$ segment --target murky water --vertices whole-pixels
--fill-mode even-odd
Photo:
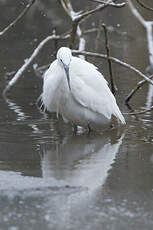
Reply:
[[[17,84],[7,99],[0,98],[0,230],[43,230],[84,229],[107,230],[138,229],[153,230],[153,146],[152,115],[151,111],[137,118],[125,115],[127,126],[122,132],[108,132],[102,135],[81,133],[74,135],[70,127],[59,121],[53,116],[49,119],[45,118],[36,107],[35,102],[41,91],[41,79],[37,77],[31,67]],[[8,77],[4,79],[5,73],[17,70],[31,53],[41,39],[48,35],[56,25],[58,33],[64,32],[69,27],[70,23],[57,3],[51,4],[51,1],[39,1],[22,21],[0,40],[0,91],[2,92]],[[123,10],[108,10],[103,13],[104,20],[107,25],[113,25],[115,30],[109,34],[112,55],[137,66],[143,73],[148,65],[148,56],[145,32],[141,26],[131,15],[127,7]],[[124,102],[126,96],[140,78],[134,74],[116,65],[112,66],[118,88],[117,99],[122,111],[127,112]],[[3,28],[24,7],[17,1],[0,1],[1,6],[0,27]],[[144,108],[152,104],[151,88],[146,85],[132,100],[132,105],[136,108]],[[48,49],[52,55],[54,44],[50,42],[35,61],[40,65],[46,64],[54,59],[48,53]],[[90,59],[108,76],[107,62]],[[87,36],[89,50],[96,45],[93,42],[94,35]],[[93,18],[98,21],[99,15]],[[104,48],[100,46],[101,51],[104,52]],[[63,28],[63,19],[66,24]],[[79,8],[79,2],[75,5]],[[132,26],[134,19],[135,27]],[[124,22],[122,19],[124,14]]]

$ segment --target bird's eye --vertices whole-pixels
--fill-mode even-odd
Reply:
[[[62,59],[59,60],[63,63]]]

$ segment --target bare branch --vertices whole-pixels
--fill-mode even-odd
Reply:
[[[102,29],[102,19],[100,15],[99,23],[98,27],[96,31],[97,33],[96,32],[95,46],[95,52],[98,52],[99,43],[100,41],[100,37]]]
[[[111,6],[118,8],[124,7],[126,4],[125,2],[121,3],[115,3],[112,1],[111,0],[109,4],[109,0],[108,2],[101,0],[87,0],[89,1],[96,2],[100,4],[107,4],[107,3]]]
[[[100,4],[95,8],[88,11],[86,11],[83,13],[78,15],[75,19],[75,20],[79,22],[80,21],[85,17],[96,12],[100,11],[106,7],[109,6],[121,7],[125,6],[126,3],[121,3],[117,4],[112,1],[113,0],[109,0],[106,2],[102,1],[101,4]]]
[[[77,32],[77,28],[79,24],[82,20],[96,12],[100,11],[106,7],[109,6],[121,7],[125,6],[125,3],[121,3],[117,4],[115,3],[111,0],[109,0],[106,2],[102,1],[104,2],[98,5],[98,6],[93,9],[85,11],[76,12],[74,11],[70,0],[60,0],[60,2],[66,12],[70,17],[72,21],[72,29],[70,38],[70,42],[69,46],[72,50],[73,47]]]
[[[143,81],[138,82],[136,86],[134,87],[136,88],[133,88],[126,98],[125,100],[125,104],[128,105],[129,105],[129,102],[130,100],[133,96],[138,90],[139,89],[146,83],[148,82],[145,80],[141,80]],[[152,79],[153,77],[153,75],[152,75],[148,78]]]
[[[149,61],[151,66],[153,66],[153,37],[152,33],[153,21],[146,21],[141,15],[138,11],[133,4],[131,0],[127,0],[128,2],[129,8],[130,6],[131,11],[133,14],[139,21],[144,27],[146,29],[148,45]]]
[[[0,36],[4,35],[4,34],[14,26],[16,25],[18,21],[22,19],[29,10],[33,4],[34,4],[36,0],[31,0],[30,3],[28,3],[24,9],[17,17],[14,21],[13,21],[5,28],[0,32]]]
[[[129,69],[137,74],[143,78],[149,83],[153,85],[153,81],[150,79],[140,71],[131,65],[124,62],[114,57],[109,57],[110,60],[113,61],[113,62],[125,67],[125,68]],[[90,56],[99,58],[108,59],[107,55],[96,53],[91,52],[83,51],[82,52],[77,50],[73,50],[71,51],[75,54],[79,54],[77,55],[81,54],[86,56]]]
[[[127,0],[128,2],[129,8],[130,6],[131,11],[133,14],[145,28],[146,25],[145,22],[146,22],[143,17],[142,17],[138,11],[134,6],[131,0]]]
[[[153,8],[150,7],[146,5],[139,0],[136,0],[139,5],[148,10],[153,11]]]
[[[62,36],[57,35],[53,35],[55,34],[51,35],[47,37],[39,43],[39,44],[30,57],[21,67],[14,76],[9,82],[7,86],[5,88],[3,92],[3,96],[7,95],[6,94],[13,86],[19,79],[23,74],[29,66],[37,56],[38,55],[40,51],[48,41],[52,40],[56,40],[65,39],[69,38],[69,35],[64,35],[66,36],[60,35]]]
[[[105,24],[102,24],[104,30],[105,38],[105,45],[107,56],[108,63],[110,76],[111,90],[114,95],[115,95],[116,91],[115,83],[113,77],[112,68],[112,64],[110,58],[109,60],[110,54],[110,53],[108,41],[108,35],[107,28]]]

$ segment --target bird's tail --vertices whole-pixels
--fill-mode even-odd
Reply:
[[[38,98],[36,102],[37,107],[43,112],[47,111],[46,110],[46,108],[43,102],[42,97],[42,93]]]
[[[113,115],[120,121],[118,122],[124,125],[126,124],[125,118],[123,116],[119,108],[118,109],[118,105],[115,110],[116,110],[114,114]]]

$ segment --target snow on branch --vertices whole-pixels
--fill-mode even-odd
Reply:
[[[8,91],[10,90],[23,74],[27,69],[31,63],[32,63],[39,53],[46,43],[51,40],[55,40],[66,39],[70,36],[68,35],[61,36],[59,35],[55,35],[53,34],[47,37],[39,43],[39,44],[32,54],[21,67],[16,73],[12,79],[10,80],[8,84],[5,88],[3,92],[3,96],[5,96]]]
[[[26,6],[22,12],[18,15],[16,19],[12,21],[9,25],[0,32],[0,37],[4,35],[4,34],[18,23],[25,15],[29,10],[33,4],[34,4],[36,0],[31,0]]]
[[[113,62],[118,64],[128,69],[129,69],[137,74],[147,81],[149,83],[153,85],[153,81],[147,77],[147,76],[137,69],[131,65],[118,59],[114,57],[109,56],[109,58],[107,55],[103,54],[96,53],[84,51],[73,50],[71,51],[75,54],[81,54],[86,56],[90,56],[99,58],[108,59],[108,58]]]

